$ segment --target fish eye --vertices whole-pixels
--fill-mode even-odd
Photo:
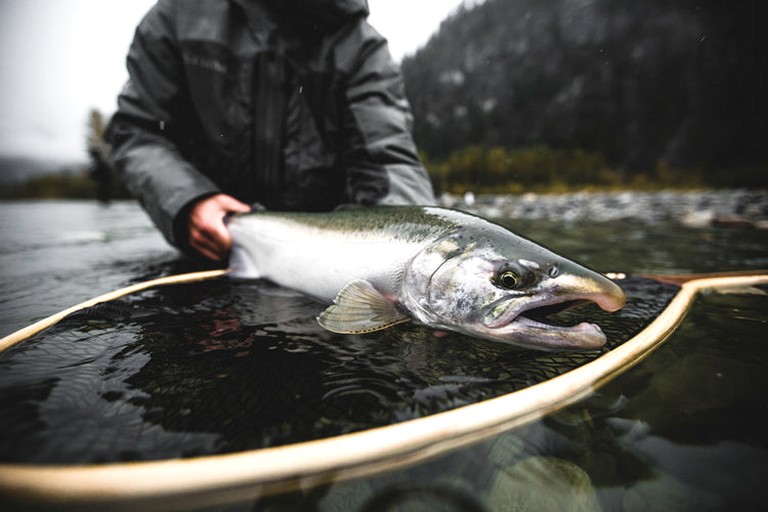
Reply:
[[[497,283],[502,287],[508,289],[514,289],[520,284],[521,280],[520,276],[514,272],[509,270],[505,270],[498,275],[496,279]]]

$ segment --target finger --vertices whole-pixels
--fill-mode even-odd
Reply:
[[[189,242],[191,247],[205,257],[212,260],[218,260],[222,259],[221,252],[218,245],[210,235],[200,230],[194,230],[190,235]]]
[[[223,220],[209,220],[203,224],[195,226],[191,229],[191,234],[190,241],[194,248],[198,249],[202,254],[211,259],[218,260],[223,260],[228,253],[231,247],[231,237],[227,229],[224,227]]]
[[[217,251],[211,246],[207,244],[201,243],[191,243],[192,248],[205,258],[215,261],[220,261],[221,259]]]
[[[228,229],[224,223],[224,219],[223,218],[212,226],[212,230],[211,234],[212,238],[212,242],[216,245],[222,256],[226,254],[231,250],[232,242],[232,238]]]

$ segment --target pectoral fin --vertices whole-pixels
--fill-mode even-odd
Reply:
[[[393,303],[376,290],[371,283],[365,280],[357,280],[349,283],[339,292],[333,304],[319,315],[318,322],[325,329],[332,332],[343,334],[359,334],[372,332],[385,329],[395,325],[409,321],[410,317],[404,313]]]

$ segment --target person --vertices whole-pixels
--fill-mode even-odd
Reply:
[[[249,211],[254,203],[271,210],[330,211],[343,205],[434,204],[434,195],[429,176],[420,161],[411,132],[412,116],[405,96],[401,71],[391,58],[385,39],[367,23],[367,0],[160,0],[139,23],[127,59],[129,78],[118,98],[118,108],[108,128],[112,162],[129,190],[136,197],[169,242],[185,252],[198,254],[213,260],[226,260],[232,242],[224,220],[229,213]]]
[[[112,169],[109,163],[109,154],[110,148],[104,139],[105,129],[105,124],[103,116],[99,110],[95,109],[91,109],[88,120],[88,129],[86,142],[87,150],[91,164],[89,175],[96,185],[97,199],[104,204],[109,204],[111,198],[112,186]]]

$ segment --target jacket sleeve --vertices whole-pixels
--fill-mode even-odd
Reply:
[[[168,2],[160,1],[145,17],[138,27],[127,58],[129,79],[118,97],[118,109],[111,122],[108,135],[112,148],[112,161],[130,192],[138,199],[155,224],[171,244],[183,248],[186,242],[185,210],[194,200],[218,192],[217,186],[192,166],[180,153],[171,136],[174,120],[179,119],[174,114],[182,101],[182,65],[180,53],[174,41],[172,7]]]
[[[342,130],[344,141],[342,159],[347,171],[352,201],[362,204],[417,204],[426,205],[435,203],[434,193],[430,179],[420,160],[412,135],[412,118],[409,105],[405,95],[402,74],[398,65],[393,62],[385,39],[381,36],[365,21],[361,20],[356,28],[340,47],[342,54],[340,58],[353,63],[347,74]]]

